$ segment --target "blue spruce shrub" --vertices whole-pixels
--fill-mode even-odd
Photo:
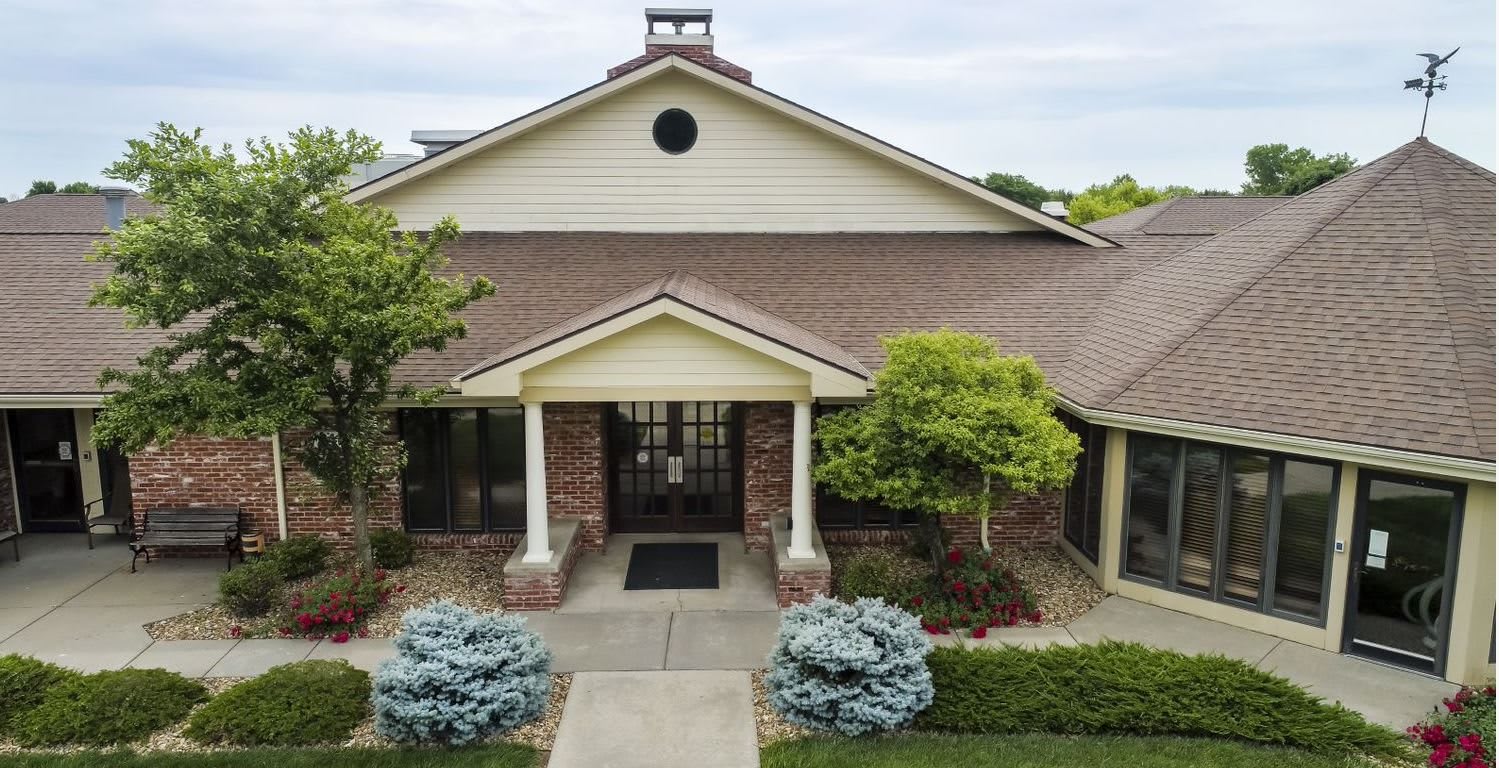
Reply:
[[[511,615],[479,614],[444,600],[405,613],[402,632],[395,640],[397,656],[380,664],[374,677],[372,695],[376,732],[397,742],[467,744],[534,719],[542,713],[550,696],[552,655],[537,634],[524,628],[524,618]]]
[[[931,646],[917,618],[876,598],[862,598],[850,605],[820,596],[814,602],[790,609],[783,618],[766,681],[770,706],[791,722],[811,728],[832,731],[851,736],[906,726],[934,700],[932,678],[924,660]]]

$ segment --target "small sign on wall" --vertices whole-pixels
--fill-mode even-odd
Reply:
[[[1371,529],[1369,534],[1368,553],[1366,560],[1366,565],[1371,568],[1384,569],[1387,553],[1389,537],[1388,531]]]
[[[58,443],[58,459],[64,461],[71,461],[73,458],[73,451],[71,442],[63,441]]]

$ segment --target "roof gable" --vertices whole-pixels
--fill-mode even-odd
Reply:
[[[350,191],[350,200],[375,202],[393,209],[405,228],[424,229],[449,212],[468,230],[510,231],[577,230],[614,231],[1051,231],[1099,247],[1111,242],[1002,197],[965,178],[760,89],[676,55],[668,55]],[[683,106],[699,120],[699,143],[682,155],[669,155],[656,148],[650,136],[651,121],[662,109]]]

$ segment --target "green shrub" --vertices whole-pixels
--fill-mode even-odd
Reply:
[[[392,529],[384,529],[371,532],[370,539],[374,562],[381,568],[401,568],[410,565],[413,559],[414,547],[411,537],[404,531]]]
[[[236,569],[223,573],[219,578],[219,603],[237,617],[253,617],[266,615],[277,602],[282,584],[282,575],[276,564],[268,561],[246,563]]]
[[[1133,644],[1107,642],[1099,645],[1048,648],[1039,651],[1008,647],[967,650],[940,646],[926,658],[935,686],[935,701],[917,720],[918,729],[989,734],[1036,732],[1064,734],[1117,734],[1205,736],[1290,746],[1318,752],[1394,756],[1403,750],[1400,736],[1341,706],[1326,703],[1290,682],[1240,661],[1216,655],[1189,656]]]
[[[299,534],[269,545],[265,559],[274,564],[284,579],[289,581],[314,575],[325,569],[326,562],[332,551],[331,545],[316,536]]]
[[[12,654],[0,658],[0,737],[11,735],[18,716],[38,706],[50,689],[81,677],[81,673],[26,656]]]
[[[1462,768],[1483,763],[1494,755],[1496,719],[1495,690],[1493,685],[1482,688],[1465,687],[1452,697],[1447,697],[1431,716],[1407,729],[1407,733],[1423,752],[1428,765],[1438,768]]]
[[[343,660],[309,660],[275,667],[260,676],[238,684],[218,696],[193,715],[184,734],[195,741],[212,744],[296,746],[341,742],[349,738],[353,730],[369,713],[370,676]]]
[[[44,746],[70,744],[103,746],[137,741],[184,718],[193,706],[208,695],[201,683],[162,669],[127,669],[115,671],[104,671],[62,682],[47,691],[40,704],[16,718],[13,738],[25,746]]]
[[[836,579],[835,595],[841,600],[850,601],[863,597],[876,598],[895,605],[902,605],[926,587],[928,566],[896,549],[872,547],[851,548],[842,558]]]

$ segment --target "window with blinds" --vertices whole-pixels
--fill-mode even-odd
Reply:
[[[451,409],[424,408],[400,410],[401,435],[409,458],[402,476],[406,526],[410,531],[435,532],[476,532],[524,530],[524,446],[523,421],[520,408]]]
[[[819,529],[850,529],[854,530],[904,528],[916,527],[920,521],[920,512],[915,510],[894,510],[872,499],[847,499],[821,483],[815,486],[815,516]],[[818,418],[842,410],[859,406],[843,404],[817,404],[815,413]]]
[[[1338,467],[1330,463],[1132,432],[1129,439],[1130,452],[1123,575],[1173,590],[1269,613],[1321,623],[1325,619],[1326,587],[1336,506]]]

